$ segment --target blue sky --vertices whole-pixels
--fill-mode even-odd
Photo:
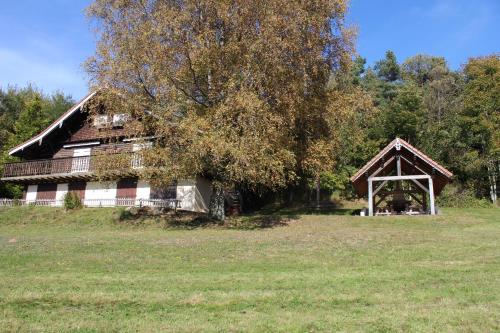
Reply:
[[[367,59],[369,65],[383,57],[387,49],[393,50],[401,61],[410,56],[420,53],[444,56],[455,70],[470,57],[500,52],[500,0],[351,0],[350,22],[359,28],[357,46],[358,53]],[[83,13],[90,0],[2,0],[0,7],[0,87],[5,88],[8,84],[22,86],[30,81],[48,93],[56,90],[60,90],[78,99],[87,93],[87,80],[82,67],[83,61],[94,52],[95,38]]]

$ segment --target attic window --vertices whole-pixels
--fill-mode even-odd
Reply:
[[[100,129],[103,128],[108,127],[109,123],[109,116],[107,115],[96,115],[94,118],[93,124],[96,128]]]
[[[115,127],[123,127],[126,122],[128,119],[128,115],[126,114],[114,114],[112,118],[112,126]]]

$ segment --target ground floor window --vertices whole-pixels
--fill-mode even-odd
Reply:
[[[172,184],[172,185],[164,187],[155,187],[151,188],[151,199],[177,199],[177,193],[176,188],[177,190],[177,186],[176,184]]]

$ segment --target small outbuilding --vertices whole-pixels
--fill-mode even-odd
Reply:
[[[445,186],[452,178],[453,174],[448,170],[404,140],[396,138],[375,156],[350,179],[359,196],[368,198],[368,215],[407,215],[436,214],[435,197],[439,195]]]

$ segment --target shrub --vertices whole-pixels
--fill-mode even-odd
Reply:
[[[437,199],[436,202],[440,207],[465,208],[474,208],[491,207],[492,205],[487,199],[481,198],[477,198],[473,190],[468,188],[459,188],[455,186],[451,185],[446,187]]]
[[[122,207],[118,209],[118,220],[121,221],[132,219],[134,217],[129,210]]]
[[[68,210],[70,210],[82,208],[82,202],[80,198],[76,193],[72,192],[68,192],[64,197],[64,208]]]

